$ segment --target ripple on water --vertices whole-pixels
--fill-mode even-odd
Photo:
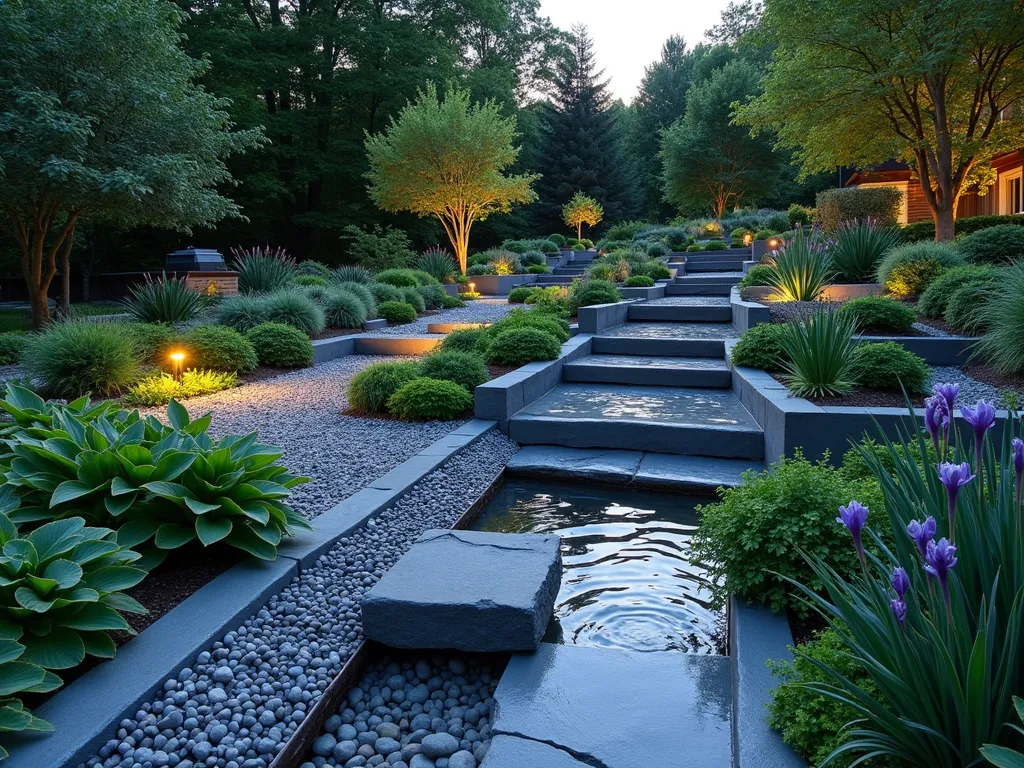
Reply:
[[[712,606],[709,578],[704,570],[688,560],[690,539],[699,521],[693,506],[703,499],[612,488],[591,490],[579,485],[533,481],[509,480],[474,522],[475,529],[505,532],[556,533],[562,537],[563,576],[554,615],[543,640],[548,642],[649,651],[675,650],[693,653],[719,653],[722,614]]]

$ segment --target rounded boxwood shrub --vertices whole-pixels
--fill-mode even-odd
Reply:
[[[323,309],[328,327],[339,329],[361,328],[367,320],[367,309],[360,298],[354,292],[339,288],[329,292],[325,299]]]
[[[230,327],[218,325],[204,325],[190,331],[181,339],[187,353],[184,363],[186,369],[197,369],[227,372],[246,372],[254,370],[258,364],[258,358],[254,347],[242,334]]]
[[[252,294],[239,294],[227,297],[218,306],[215,315],[216,323],[228,326],[242,333],[269,320],[269,312],[266,297],[262,295]]]
[[[373,293],[367,285],[354,282],[343,282],[338,284],[338,287],[356,295],[360,300],[366,310],[366,319],[374,319],[377,315],[377,301]]]
[[[916,313],[912,308],[893,299],[879,296],[866,296],[851,300],[843,304],[839,311],[853,316],[856,320],[858,330],[875,329],[897,332],[908,332],[916,319]]]
[[[575,315],[580,307],[620,302],[622,298],[616,286],[608,282],[600,280],[590,280],[590,281],[574,283],[569,293],[569,306],[571,313]]]
[[[526,301],[532,294],[540,289],[534,287],[520,286],[510,290],[508,298],[508,304],[524,304]]]
[[[525,268],[528,274],[547,274],[549,271],[547,267],[542,265],[531,265]]]
[[[440,345],[441,352],[453,352],[474,353],[479,349],[478,345],[481,339],[485,338],[485,329],[465,329],[453,331],[445,336]]]
[[[889,293],[898,298],[907,298],[920,295],[943,271],[964,264],[964,257],[949,245],[937,243],[908,243],[892,249],[880,260],[876,274],[877,282],[885,286]]]
[[[407,421],[452,420],[473,408],[473,397],[465,388],[454,382],[421,377],[404,385],[391,396],[387,403],[388,410],[397,417]]]
[[[656,281],[647,275],[632,275],[623,282],[626,287],[653,287]]]
[[[1024,227],[1007,224],[980,230],[957,241],[955,247],[970,263],[1006,263],[1024,258]]]
[[[388,301],[399,302],[404,302],[404,295],[400,289],[385,283],[370,283],[367,287],[378,305]]]
[[[326,328],[326,320],[323,310],[308,296],[297,290],[282,290],[269,295],[265,298],[267,317],[267,322],[290,325],[304,332],[309,336],[319,335]]]
[[[557,359],[561,351],[561,345],[556,337],[550,333],[535,327],[521,327],[504,330],[490,339],[487,349],[487,363],[494,365],[520,366],[530,362]]]
[[[0,333],[0,365],[11,365],[16,364],[20,361],[21,356],[29,341],[28,336],[20,332],[10,332],[6,333]]]
[[[566,244],[566,237],[560,234],[557,233],[549,235],[547,239],[556,244],[556,246],[561,246]]]
[[[668,279],[671,277],[671,270],[663,263],[655,258],[644,263],[644,273],[653,280]]]
[[[375,280],[379,283],[388,284],[399,288],[407,287],[416,288],[421,284],[410,269],[390,269],[380,272],[375,276]]]
[[[357,411],[365,413],[386,413],[388,399],[403,386],[419,377],[419,367],[413,362],[380,362],[368,366],[353,377],[347,389],[347,397],[350,407]]]
[[[422,376],[440,380],[452,381],[464,387],[471,392],[478,386],[489,380],[489,374],[482,358],[473,352],[447,351],[442,350],[424,357],[420,365],[420,372]]]
[[[749,287],[760,286],[771,286],[773,277],[775,274],[774,268],[768,265],[759,265],[752,266],[741,280],[739,286],[741,289]]]
[[[569,325],[567,321],[555,316],[551,313],[534,310],[517,309],[511,312],[504,318],[485,329],[488,337],[492,338],[502,332],[513,328],[530,327],[545,331],[553,336],[561,343],[568,341],[570,337]]]
[[[274,322],[266,322],[246,332],[245,337],[252,345],[256,352],[259,364],[266,367],[285,368],[310,367],[313,362],[313,346],[307,335],[293,326]]]
[[[703,248],[697,244],[691,244],[686,247],[685,252],[700,252]]]
[[[727,250],[728,246],[724,241],[716,240],[706,242],[703,248],[704,251]]]
[[[702,521],[692,540],[692,558],[709,570],[709,582],[719,603],[731,592],[765,604],[777,612],[787,609],[802,618],[814,612],[787,578],[819,591],[824,586],[805,558],[813,558],[836,570],[841,576],[852,575],[859,567],[858,556],[848,536],[836,535],[837,508],[855,498],[871,510],[872,529],[884,536],[891,535],[887,528],[883,497],[876,480],[853,480],[823,461],[814,465],[797,452],[793,459],[783,459],[764,472],[746,471],[741,486],[720,490],[721,502],[698,507]]]
[[[950,297],[944,315],[945,321],[958,330],[971,335],[983,333],[987,330],[990,320],[985,310],[999,286],[997,277],[970,281],[957,288]]]
[[[131,335],[131,325],[115,323],[98,323],[72,321],[55,323],[41,333],[34,335],[22,354],[22,362],[30,379],[39,381],[47,393],[59,397],[74,399],[86,394],[105,396],[124,391],[139,378],[141,367],[139,351]]]
[[[1000,274],[999,269],[993,266],[972,264],[955,267],[944,272],[933,280],[921,296],[916,308],[920,315],[927,318],[942,318],[945,313],[949,300],[956,290],[967,283],[981,280],[986,281]]]
[[[415,307],[410,304],[403,301],[385,301],[378,306],[378,313],[379,317],[384,318],[389,324],[400,324],[409,323],[415,321],[417,317],[417,313]]]
[[[856,383],[865,388],[894,392],[900,392],[904,390],[911,395],[927,393],[932,371],[924,359],[908,351],[898,343],[892,341],[881,343],[863,343],[858,345],[854,351],[851,372],[851,376]]]
[[[732,349],[731,361],[734,366],[741,366],[764,370],[770,372],[781,372],[788,358],[782,341],[787,334],[787,324],[760,323],[744,332]]]
[[[403,295],[403,301],[408,304],[414,307],[418,313],[426,312],[426,303],[419,291],[419,287],[409,288],[400,288]]]
[[[297,286],[304,287],[310,287],[315,286],[320,287],[324,287],[328,285],[328,278],[318,275],[297,275],[292,279],[292,283]]]
[[[447,293],[441,285],[425,285],[418,288],[419,293],[425,304],[425,309],[436,309],[441,308]]]
[[[655,242],[648,245],[646,249],[646,254],[648,257],[655,258],[663,257],[669,253],[668,247],[664,244],[659,242]]]
[[[442,302],[441,307],[444,309],[450,309],[459,308],[465,306],[465,302],[458,297],[449,295],[446,294]]]
[[[164,365],[168,363],[166,355],[171,346],[179,340],[179,334],[173,326],[163,324],[145,323],[132,323],[128,325],[130,335],[136,348],[139,357],[143,362]]]

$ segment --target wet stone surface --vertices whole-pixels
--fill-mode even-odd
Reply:
[[[674,369],[678,368],[716,370],[726,368],[724,360],[711,358],[656,357],[624,355],[591,355],[580,358],[575,362],[582,365],[620,367],[640,367]]]
[[[631,322],[602,331],[599,335],[603,337],[649,339],[721,339],[736,338],[738,335],[731,324],[703,323]]]
[[[730,306],[730,299],[726,296],[689,296],[682,295],[678,296],[668,296],[657,299],[649,300],[644,304],[658,306]]]
[[[161,685],[153,699],[141,703],[136,714],[123,720],[97,754],[81,765],[128,768],[267,768],[362,639],[359,601],[425,529],[451,525],[491,483],[518,447],[502,434],[492,431],[427,476],[393,507],[381,513],[349,537],[339,539],[338,544],[234,630],[222,637]]]

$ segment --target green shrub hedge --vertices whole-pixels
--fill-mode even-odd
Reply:
[[[733,365],[753,368],[773,372],[781,372],[788,357],[782,342],[787,332],[785,324],[760,323],[745,331],[732,349],[731,360]]]
[[[773,267],[759,264],[751,267],[741,280],[739,284],[741,289],[749,287],[760,286],[771,286],[773,277],[775,273]]]
[[[420,374],[427,378],[454,382],[472,393],[475,388],[489,380],[489,374],[482,358],[477,354],[471,352],[449,351],[441,351],[425,356],[420,364]]]
[[[191,330],[184,335],[182,342],[186,356],[184,363],[185,369],[196,369],[235,373],[252,371],[258,366],[258,359],[255,348],[242,334],[230,327],[218,325],[204,325]]]
[[[569,305],[570,311],[574,316],[581,307],[620,302],[622,297],[616,286],[610,282],[599,280],[591,280],[587,281],[575,281],[569,289]]]
[[[949,269],[933,280],[922,294],[917,305],[917,311],[924,318],[940,318],[944,316],[950,297],[959,288],[968,283],[978,281],[985,281],[1000,274],[998,268],[987,265],[964,265]]]
[[[453,420],[473,408],[473,396],[463,387],[453,382],[423,377],[415,379],[404,385],[388,399],[387,408],[392,414],[406,421]]]
[[[898,298],[907,298],[917,296],[924,292],[928,285],[945,270],[964,264],[963,256],[949,245],[934,243],[910,243],[893,248],[883,258],[877,267],[876,281],[885,286],[889,293]]]
[[[866,388],[894,392],[906,391],[909,395],[927,394],[932,371],[924,359],[908,351],[901,345],[895,342],[861,343],[854,350],[851,374],[858,385]]]
[[[267,322],[247,331],[245,335],[255,350],[260,365],[277,368],[287,368],[310,367],[313,362],[313,346],[307,335],[294,326],[273,322]]]
[[[875,296],[866,296],[851,300],[843,304],[839,311],[855,316],[858,331],[863,331],[873,329],[896,332],[909,332],[917,317],[914,309],[891,298]]]
[[[632,275],[623,282],[626,287],[651,287],[655,285],[655,280],[646,275]]]
[[[1024,258],[1024,226],[1007,224],[987,228],[965,236],[955,242],[955,246],[969,262],[979,264],[987,263],[992,264],[1006,263]]]
[[[445,336],[440,345],[440,350],[444,352],[452,352],[475,353],[480,349],[480,344],[481,340],[486,338],[485,329],[465,329],[453,331]]]
[[[1024,225],[1024,213],[1009,216],[997,215],[968,217],[957,219],[955,223],[955,231],[958,236],[968,235],[987,228],[1005,225]],[[928,241],[934,241],[935,237],[934,223],[930,221],[921,221],[902,227],[902,233],[905,241],[909,242]]]
[[[899,213],[904,192],[894,187],[846,187],[844,188],[833,188],[817,193],[816,200],[816,215],[825,232],[829,234],[835,233],[844,222],[856,220],[874,219],[882,228],[895,226],[898,222]]]
[[[540,289],[535,287],[519,286],[510,290],[508,298],[508,304],[524,304],[531,295]]]
[[[414,307],[418,314],[426,311],[426,303],[424,297],[421,295],[419,287],[410,288],[410,287],[400,288],[403,295],[403,301],[408,304]]]
[[[417,317],[417,312],[415,306],[403,301],[392,301],[388,300],[378,305],[378,315],[386,320],[391,324],[400,324],[409,323],[415,321]]]
[[[410,362],[392,362],[388,361],[369,365],[353,377],[347,389],[347,397],[350,407],[357,411],[365,413],[386,413],[389,398],[403,386],[419,377],[419,366]]]

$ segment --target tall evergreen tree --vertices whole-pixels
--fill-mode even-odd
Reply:
[[[545,106],[542,122],[542,150],[537,170],[544,175],[538,185],[540,200],[535,208],[536,224],[542,231],[562,230],[561,209],[577,191],[595,199],[603,205],[606,221],[613,222],[629,218],[634,213],[634,197],[631,179],[624,171],[621,131],[602,71],[597,70],[593,43],[585,26],[573,27],[568,53],[559,64],[554,80],[554,96]]]

